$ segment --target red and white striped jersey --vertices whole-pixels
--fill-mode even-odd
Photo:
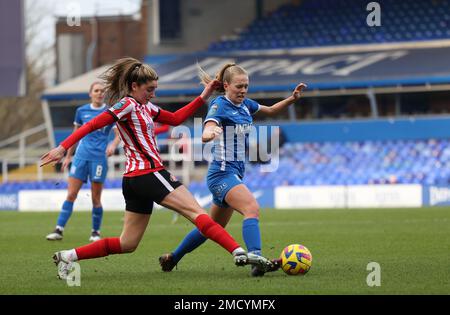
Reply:
[[[109,109],[110,113],[114,116],[117,121],[116,125],[120,133],[122,141],[124,142],[124,147],[126,158],[126,165],[125,174],[132,173],[138,175],[137,173],[142,174],[146,172],[158,171],[164,168],[157,146],[154,131],[155,126],[154,121],[160,113],[160,108],[150,102],[144,105],[139,104],[133,97],[125,97],[119,102]]]

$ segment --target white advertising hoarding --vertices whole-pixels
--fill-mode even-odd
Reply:
[[[371,208],[376,207],[380,208],[399,207],[422,207],[422,185],[371,185],[369,186],[348,186],[348,208]]]
[[[60,211],[62,205],[66,198],[67,194],[67,190],[23,190],[18,193],[18,197],[19,211]],[[125,210],[125,203],[121,189],[106,189],[103,190],[101,199],[103,208],[106,212],[110,210],[114,211]],[[86,189],[80,190],[77,198],[74,204],[74,210],[83,211],[88,211],[92,210],[91,190]]]
[[[275,188],[275,208],[284,209],[315,208],[342,208],[346,206],[345,194],[346,186],[283,186]]]
[[[277,187],[275,190],[275,208],[282,209],[339,208],[374,208],[397,207],[421,207],[423,203],[422,198],[422,185],[360,185],[358,186],[289,186]]]

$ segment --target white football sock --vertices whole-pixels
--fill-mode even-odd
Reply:
[[[235,254],[240,254],[244,253],[245,255],[246,251],[241,247],[239,247],[235,249],[232,253],[233,256],[237,255]]]
[[[65,260],[71,262],[77,261],[78,259],[75,249],[70,249],[72,250],[66,250],[61,252],[61,257]]]

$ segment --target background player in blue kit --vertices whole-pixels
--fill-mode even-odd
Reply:
[[[298,84],[294,90],[291,96],[271,106],[260,105],[256,101],[246,98],[249,85],[249,78],[247,72],[240,66],[233,64],[225,64],[215,78],[224,84],[222,90],[225,94],[212,100],[209,109],[204,125],[202,137],[203,142],[215,141],[213,151],[214,158],[209,167],[207,178],[207,185],[213,196],[213,204],[211,208],[211,217],[222,226],[226,226],[235,210],[244,216],[242,232],[248,251],[261,256],[261,239],[259,225],[259,205],[253,195],[242,181],[245,170],[245,153],[248,146],[248,136],[252,126],[253,116],[257,111],[267,115],[275,115],[288,106],[295,103],[301,96],[301,92],[307,86],[303,83]],[[207,239],[195,228],[187,235],[174,252],[162,255],[159,259],[163,271],[171,271],[186,253],[190,252],[202,244]],[[251,276],[262,276],[266,272],[257,266],[252,266]],[[206,84],[212,80],[205,72],[200,71],[202,83]],[[267,271],[276,271],[280,266],[280,260],[273,260],[272,268]]]
[[[89,179],[91,183],[91,191],[93,207],[92,210],[92,229],[89,241],[96,241],[100,239],[100,230],[103,214],[103,210],[101,202],[101,195],[108,168],[107,165],[107,156],[113,155],[116,148],[120,141],[119,132],[114,127],[115,139],[108,145],[109,134],[114,125],[109,125],[90,134],[80,141],[72,162],[72,152],[75,150],[75,146],[71,147],[68,151],[61,168],[65,169],[72,163],[69,173],[67,197],[62,206],[57,222],[55,230],[46,236],[46,240],[61,240],[63,237],[63,230],[73,211],[74,203],[83,184]],[[78,107],[76,111],[74,125],[74,131],[87,122],[107,109],[107,105],[103,103],[104,93],[104,85],[100,82],[95,82],[90,85],[89,95],[91,99],[91,103]]]

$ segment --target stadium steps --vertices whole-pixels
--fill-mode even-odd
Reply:
[[[8,180],[37,180],[37,176],[38,172],[37,167],[37,162],[41,156],[48,152],[48,148],[37,148],[35,149],[27,149],[26,152],[27,161],[26,165],[22,168],[18,167],[19,162],[17,156],[17,149],[4,149],[0,150],[0,156],[8,158]],[[47,165],[43,167],[42,171],[46,176],[49,174],[55,173],[55,167],[51,165]],[[0,182],[2,182],[3,178],[2,174],[0,169]],[[35,160],[35,163],[31,163],[32,160]],[[2,162],[0,159],[0,163]]]
[[[8,172],[8,180],[36,180],[38,179],[38,175],[37,164],[29,164],[21,168],[17,168],[13,169]],[[42,168],[43,175],[46,177],[50,177],[47,175],[55,173],[55,167],[52,165],[47,165]],[[0,174],[0,182],[3,182],[3,177],[1,173]]]

